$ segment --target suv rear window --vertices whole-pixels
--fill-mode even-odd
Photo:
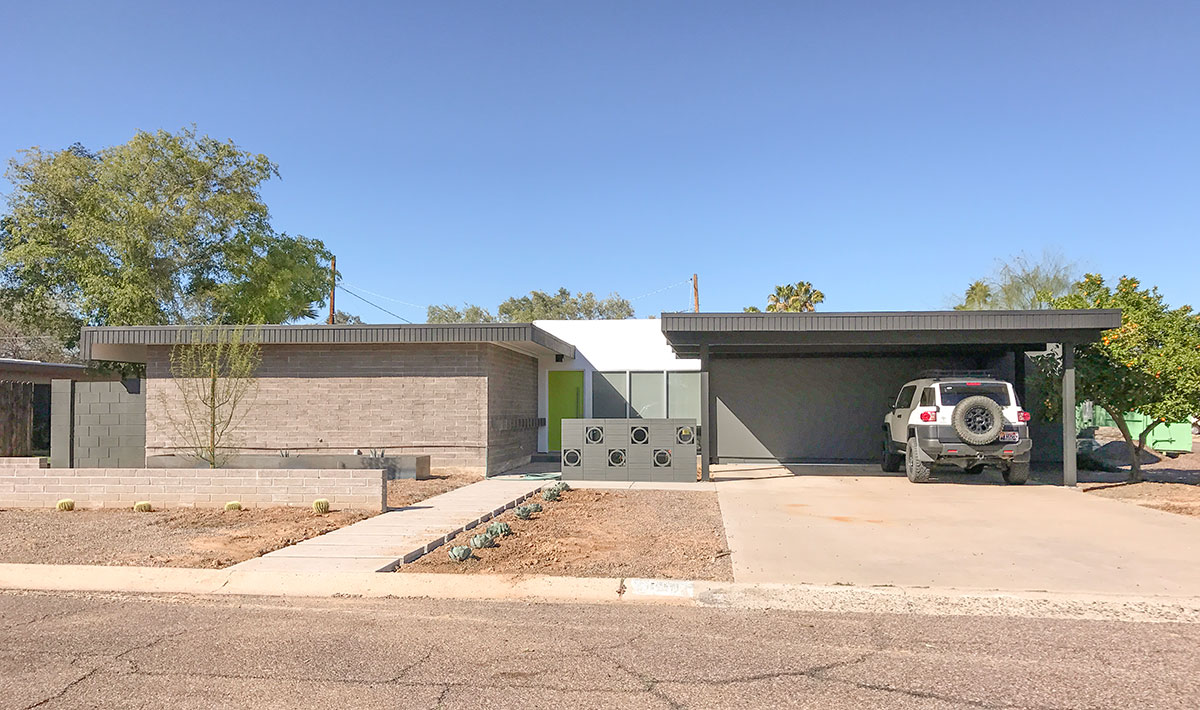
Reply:
[[[949,383],[940,385],[942,406],[955,406],[968,396],[982,395],[990,398],[1002,406],[1010,406],[1008,387],[1001,383]]]

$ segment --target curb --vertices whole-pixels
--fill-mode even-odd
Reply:
[[[1080,619],[1138,622],[1200,623],[1200,597],[1146,597],[1053,592],[1008,592],[981,590],[737,583],[659,579],[409,573],[349,572],[318,574],[225,569],[220,570],[58,565],[0,564],[0,590],[55,592],[90,592],[224,596],[410,598],[564,603],[665,604],[733,610],[770,610],[813,613],[851,613]]]

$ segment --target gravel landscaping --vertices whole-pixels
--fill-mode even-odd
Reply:
[[[474,558],[462,563],[449,560],[448,551],[453,546],[468,545],[471,537],[485,531],[486,525],[460,534],[456,539],[410,564],[400,566],[398,572],[525,574],[591,577],[638,577],[732,581],[732,569],[716,494],[711,492],[642,490],[630,491],[578,489],[567,491],[559,502],[545,502],[538,495],[528,501],[541,503],[544,510],[528,520],[519,520],[511,509],[495,519],[510,525],[514,535],[498,538],[496,548],[474,550]]]
[[[371,512],[347,510],[318,515],[305,508],[269,508],[228,511],[206,508],[180,508],[148,513],[108,509],[65,512],[37,509],[0,509],[0,563],[160,566],[203,568],[222,568],[371,517]]]
[[[1200,439],[1194,439],[1193,452],[1182,454],[1174,458],[1164,457],[1155,462],[1142,465],[1144,482],[1136,483],[1127,483],[1128,467],[1116,472],[1078,471],[1079,486],[1090,495],[1111,498],[1171,513],[1194,516],[1200,516]]]

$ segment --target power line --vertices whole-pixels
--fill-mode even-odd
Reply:
[[[684,280],[655,290],[630,299],[631,302],[677,287],[691,282],[691,278],[689,278]]]
[[[415,308],[421,309],[425,309],[429,306],[415,304],[397,299],[381,294],[373,292],[353,284],[344,284],[354,288],[363,293],[379,298]]]
[[[345,287],[346,286],[338,284],[338,288],[373,307],[379,310],[403,321],[406,323],[412,324],[413,322],[380,306],[370,301]]]

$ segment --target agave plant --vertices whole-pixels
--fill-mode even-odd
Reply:
[[[530,506],[518,506],[514,511],[515,516],[519,519],[524,520],[529,520],[534,512]]]
[[[476,549],[491,548],[496,546],[495,540],[493,536],[487,533],[483,533],[473,536],[470,540],[470,544],[471,548]]]
[[[553,488],[558,489],[560,493],[566,492],[572,489],[567,482],[560,480],[554,484]]]
[[[473,554],[472,549],[467,546],[454,546],[449,549],[448,555],[451,560],[458,562],[463,562],[471,558]]]
[[[530,509],[534,513],[539,513],[543,512],[543,506],[539,503],[535,502],[527,505],[526,507]]]
[[[495,538],[508,536],[513,534],[511,527],[508,523],[497,521],[489,525],[487,529],[487,533]]]
[[[556,488],[552,487],[543,491],[542,499],[548,502],[552,502],[560,500],[561,496],[560,491]]]

